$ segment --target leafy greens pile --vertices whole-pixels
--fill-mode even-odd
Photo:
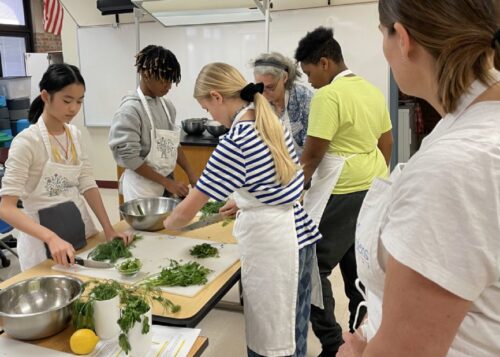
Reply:
[[[202,213],[200,218],[201,220],[207,217],[208,216],[219,213],[220,208],[224,206],[226,203],[226,201],[223,201],[219,202],[207,202],[200,210],[201,214]]]
[[[169,267],[164,267],[158,275],[142,284],[153,287],[164,286],[179,286],[202,285],[207,282],[207,275],[213,271],[195,262],[190,262],[183,264],[181,264],[175,260],[171,260]]]
[[[190,250],[190,254],[195,257],[198,258],[202,258],[217,257],[219,256],[219,252],[217,248],[207,243],[203,243],[203,244],[196,245],[191,249]]]
[[[115,263],[118,259],[123,258],[128,258],[132,257],[132,254],[128,248],[133,247],[133,243],[127,247],[121,238],[115,238],[108,242],[100,244],[91,251],[88,256],[89,258],[97,261],[101,261],[108,260],[112,263]],[[133,242],[142,239],[142,236],[138,235],[134,235]]]

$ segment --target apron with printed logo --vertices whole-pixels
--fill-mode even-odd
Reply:
[[[388,253],[383,248],[380,237],[384,226],[387,222],[387,216],[392,197],[392,186],[403,173],[403,169],[406,164],[398,164],[391,174],[388,180],[375,178],[363,202],[357,221],[355,246],[358,275],[366,290],[366,304],[368,312],[366,324],[363,330],[368,340],[374,336],[380,325],[382,317],[382,307],[385,273],[382,262],[386,261]],[[468,93],[462,99],[460,108],[454,113],[447,114],[437,125],[434,129],[422,142],[421,149],[415,154],[415,158],[427,150],[430,146],[444,135],[447,134],[456,121],[481,93],[488,88],[478,81],[474,81]]]
[[[150,138],[151,136],[151,147],[145,161],[147,165],[151,167],[158,173],[165,177],[174,171],[176,165],[178,148],[180,141],[180,130],[175,124],[170,116],[164,100],[160,97],[159,99],[168,119],[173,127],[173,130],[157,129],[155,127],[153,117],[148,103],[140,88],[137,91],[151,126]],[[137,198],[150,197],[158,197],[162,196],[165,188],[160,184],[150,180],[127,168],[123,173],[121,183],[124,200],[127,201]]]
[[[82,167],[82,163],[79,159],[81,155],[81,149],[77,139],[78,137],[76,127],[69,126],[71,135],[77,154],[78,161],[76,165],[61,164],[53,161],[51,146],[48,132],[42,117],[41,116],[36,124],[40,131],[45,148],[49,158],[43,168],[41,176],[36,188],[23,199],[24,212],[39,224],[39,218],[38,211],[64,202],[71,201],[75,204],[80,212],[83,221],[85,225],[85,236],[88,238],[98,232],[88,211],[82,196],[79,192],[79,179]],[[20,232],[17,245],[19,256],[21,270],[26,270],[38,264],[47,259],[44,243],[40,240],[25,233]]]
[[[281,356],[292,355],[295,351],[295,328],[299,265],[298,247],[293,204],[276,206],[263,204],[244,189],[239,189],[234,194],[234,198],[239,209],[233,232],[240,248],[241,258],[241,278],[243,289],[244,309],[247,345],[253,351],[261,355],[270,356]],[[249,108],[239,113],[235,119],[236,123]]]

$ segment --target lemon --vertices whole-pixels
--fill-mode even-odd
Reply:
[[[70,338],[70,347],[73,353],[79,355],[83,355],[91,353],[94,349],[99,340],[99,338],[92,330],[88,329],[80,329],[75,331]]]

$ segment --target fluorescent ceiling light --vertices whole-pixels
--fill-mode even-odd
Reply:
[[[193,25],[223,23],[248,22],[265,21],[265,16],[262,10],[262,6],[259,1],[251,0],[214,1],[210,2],[200,1],[189,1],[185,0],[181,2],[174,0],[132,0],[133,3],[144,10],[156,19],[166,27],[188,25]],[[255,8],[258,4],[259,9]]]
[[[227,23],[241,22],[262,21],[265,19],[263,15],[259,10],[251,9],[221,9],[217,10],[195,11],[184,12],[186,11],[164,12],[159,12],[151,14],[165,26],[195,25],[204,24]]]

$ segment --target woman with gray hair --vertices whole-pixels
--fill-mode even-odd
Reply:
[[[302,155],[302,150],[304,145],[307,132],[309,106],[313,93],[310,89],[298,82],[298,78],[302,75],[298,70],[298,66],[295,61],[277,52],[272,52],[259,55],[253,62],[255,81],[264,83],[264,90],[263,94],[270,103],[278,116],[285,124],[292,135],[295,148],[298,156]]]

